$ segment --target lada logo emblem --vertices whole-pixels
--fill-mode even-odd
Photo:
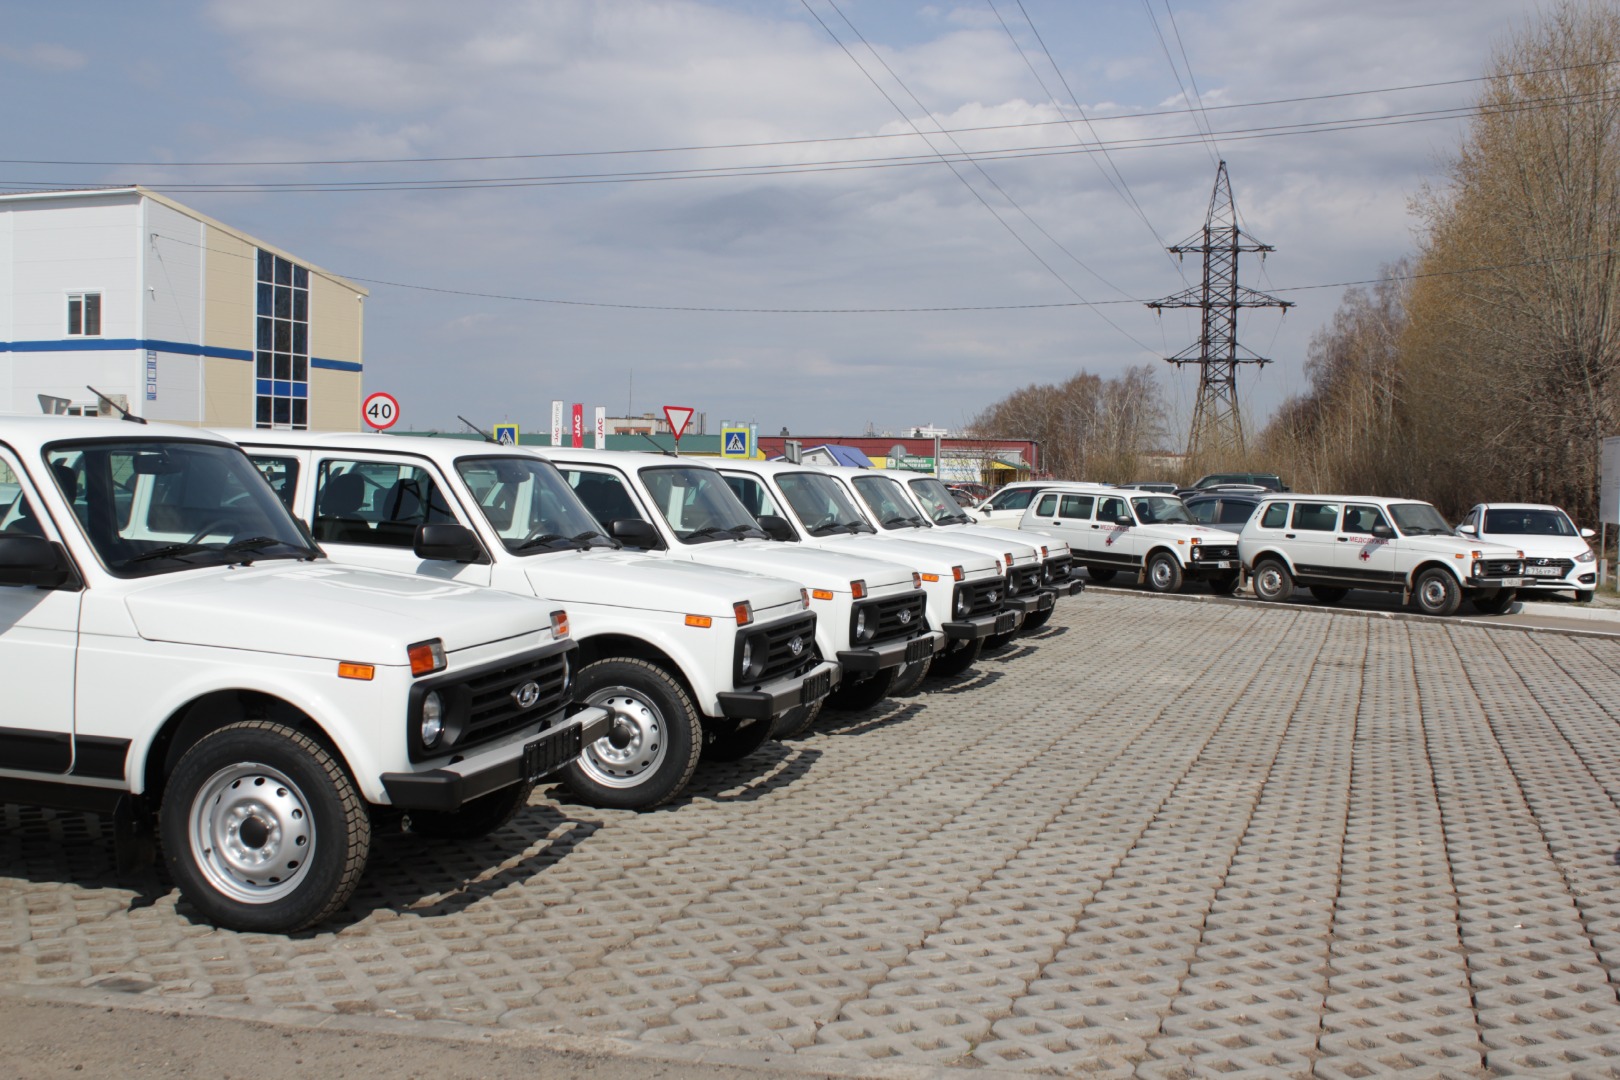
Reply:
[[[910,609],[902,609],[898,615],[899,622],[903,625],[909,624],[913,616]]]
[[[988,603],[993,605],[999,601],[999,593],[993,590],[988,592],[986,598]]]
[[[787,645],[792,656],[797,657],[801,654],[804,648],[804,643],[802,637],[794,636]]]
[[[532,680],[523,684],[511,692],[510,697],[520,710],[528,710],[537,704],[542,694],[539,685]]]

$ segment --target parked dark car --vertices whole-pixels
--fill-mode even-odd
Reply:
[[[1288,492],[1292,490],[1283,483],[1277,474],[1241,472],[1209,474],[1201,478],[1191,487],[1178,490],[1177,494],[1184,497],[1203,492],[1215,487],[1234,484],[1253,485],[1275,492]]]
[[[1235,533],[1240,532],[1259,503],[1261,495],[1257,494],[1220,491],[1208,494],[1190,495],[1183,500],[1188,512],[1197,523]]]

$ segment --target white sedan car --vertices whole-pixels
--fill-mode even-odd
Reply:
[[[1525,555],[1524,582],[1520,590],[1520,599],[1531,593],[1557,590],[1574,592],[1576,601],[1587,602],[1593,598],[1596,580],[1596,558],[1588,541],[1596,534],[1589,528],[1578,528],[1560,507],[1540,504],[1489,503],[1473,506],[1455,530],[1459,535],[1521,548]]]

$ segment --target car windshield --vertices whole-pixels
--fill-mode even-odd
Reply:
[[[1196,524],[1182,501],[1172,496],[1133,497],[1131,503],[1140,524]]]
[[[655,505],[679,540],[685,543],[693,543],[766,536],[718,472],[704,467],[675,467],[656,466],[641,469],[640,475]]]
[[[463,457],[456,460],[456,468],[472,494],[480,510],[509,553],[528,555],[550,550],[596,546],[615,546],[555,468],[549,463],[534,457],[516,455],[509,457]]]
[[[932,477],[909,479],[908,485],[916,499],[925,509],[935,525],[967,524],[972,522],[971,517],[965,513],[942,482]]]
[[[104,567],[118,576],[140,576],[275,558],[314,558],[320,554],[247,457],[236,448],[197,440],[133,440],[54,443],[43,454],[54,480]]]
[[[927,528],[927,523],[908,498],[898,482],[888,477],[867,475],[853,477],[851,482],[857,493],[880,525],[887,530]]]
[[[874,528],[867,523],[842,486],[831,477],[820,473],[793,472],[780,474],[776,479],[783,495],[799,519],[801,526],[813,535],[822,536],[840,532],[876,532]]]
[[[1408,536],[1449,534],[1453,531],[1436,508],[1426,503],[1392,504],[1388,509],[1391,517],[1400,534]]]
[[[1561,510],[1551,509],[1486,509],[1484,533],[1498,535],[1556,536],[1572,537],[1577,535],[1577,531],[1566,515]]]

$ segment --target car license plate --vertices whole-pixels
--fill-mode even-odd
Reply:
[[[1229,569],[1231,565],[1230,561],[1224,560],[1207,562],[1205,565],[1211,568],[1218,569]]]
[[[1524,582],[1522,578],[1504,578],[1501,582],[1501,587],[1510,588],[1521,586]]]
[[[823,671],[805,680],[801,687],[800,698],[800,704],[810,704],[829,694],[831,683],[831,671]]]
[[[932,641],[927,638],[916,638],[907,643],[905,662],[909,664],[915,664],[932,655]]]
[[[1553,577],[1562,576],[1561,570],[1556,567],[1526,567],[1525,573],[1532,576],[1546,576]]]
[[[524,745],[522,768],[525,780],[534,781],[544,778],[569,763],[581,753],[581,727],[577,722],[545,733],[538,739]]]

